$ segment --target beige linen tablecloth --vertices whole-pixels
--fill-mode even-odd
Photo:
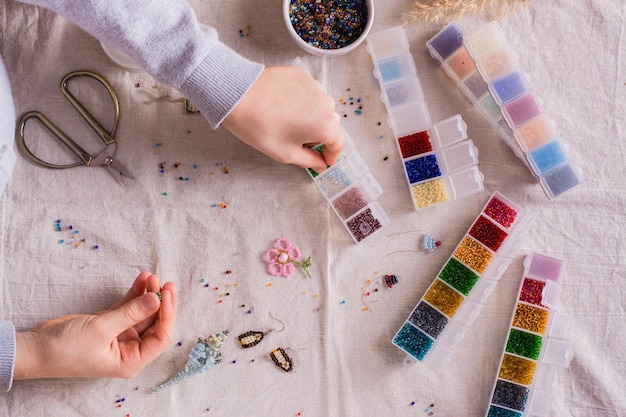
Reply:
[[[140,270],[157,270],[162,279],[177,282],[181,306],[171,348],[133,380],[18,380],[9,394],[0,394],[0,416],[483,416],[488,406],[527,254],[538,251],[563,259],[567,264],[561,295],[561,309],[573,315],[574,321],[570,334],[575,354],[569,368],[558,370],[553,388],[556,395],[550,416],[610,417],[626,415],[625,257],[626,5],[621,1],[534,1],[500,23],[587,180],[578,188],[552,202],[514,155],[427,53],[425,42],[441,29],[441,24],[411,24],[406,27],[418,75],[434,122],[461,113],[479,153],[480,168],[484,175],[485,192],[416,212],[411,201],[386,111],[365,45],[346,56],[324,60],[301,51],[288,36],[281,15],[280,1],[192,1],[200,21],[217,27],[221,40],[248,57],[268,65],[291,63],[298,55],[336,99],[342,122],[384,192],[380,201],[392,222],[379,233],[356,245],[304,170],[279,164],[236,140],[224,129],[212,131],[200,115],[186,115],[182,102],[153,101],[160,94],[147,74],[127,72],[108,59],[97,41],[58,15],[11,1],[0,2],[1,51],[10,77],[18,114],[38,108],[75,137],[90,133],[57,90],[62,75],[79,69],[98,71],[112,83],[120,98],[122,113],[117,134],[120,159],[136,177],[120,187],[105,170],[83,168],[62,171],[43,169],[20,157],[13,177],[1,201],[0,318],[13,320],[20,330],[64,314],[99,311],[120,298]],[[458,346],[447,368],[438,373],[421,364],[403,366],[404,353],[389,343],[495,190],[538,214],[526,238],[514,251],[514,258],[474,323]],[[232,334],[223,348],[224,362],[206,373],[156,394],[150,388],[181,370],[196,339],[227,328]],[[288,278],[274,277],[267,273],[263,255],[280,236],[299,247],[304,257],[311,256],[310,280],[298,269]],[[373,33],[401,24],[410,1],[377,1]],[[383,274],[395,274],[400,282],[366,312],[361,299],[363,287]],[[251,349],[240,349],[235,336],[249,330],[283,329]],[[294,371],[286,373],[275,367],[268,355],[276,347],[284,347],[294,362]],[[431,255],[419,250],[420,232],[388,236],[400,232],[427,230],[443,242]],[[92,94],[88,104],[93,111],[110,118],[110,110],[102,95]],[[484,20],[466,16],[460,23],[469,29],[478,27]],[[41,146],[50,138],[34,127],[32,133]],[[361,114],[344,102],[360,99]],[[163,87],[163,94],[177,100],[179,92]],[[72,239],[86,239],[80,248]],[[55,222],[61,220],[62,230],[57,232]]]

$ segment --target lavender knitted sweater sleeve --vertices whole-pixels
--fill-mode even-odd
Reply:
[[[217,127],[245,94],[263,70],[263,66],[245,59],[220,42],[214,29],[199,26],[192,8],[185,0],[26,0],[22,2],[48,8],[67,18],[92,35],[110,45],[120,48],[133,57],[148,72],[160,81],[178,89],[200,109],[213,128]],[[0,195],[2,194],[15,164],[15,146],[13,142],[14,108],[8,80],[3,63],[0,57],[0,109],[6,117],[0,118]],[[8,391],[12,385],[15,356],[15,328],[11,322],[0,322],[0,391]]]
[[[15,328],[11,322],[0,322],[0,391],[9,391],[12,385],[16,343],[15,334]]]
[[[263,66],[245,59],[219,41],[216,31],[212,28],[198,25],[194,11],[185,0],[23,0],[23,2],[48,8],[69,19],[84,30],[107,44],[121,49],[131,56],[149,73],[159,80],[179,90],[202,112],[213,128],[217,128],[263,71]]]

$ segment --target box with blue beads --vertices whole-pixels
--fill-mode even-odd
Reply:
[[[419,361],[437,369],[442,369],[450,360],[456,347],[471,324],[476,318],[485,302],[510,262],[512,254],[522,235],[528,227],[534,216],[529,212],[500,193],[494,192],[470,228],[418,303],[393,338],[391,343],[407,353],[404,363],[411,364]]]
[[[548,197],[555,198],[576,187],[583,181],[580,169],[571,162],[568,150],[562,138],[558,133],[552,120],[546,116],[541,99],[533,89],[528,76],[522,69],[499,24],[494,21],[483,26],[469,35],[465,34],[457,24],[450,23],[429,40],[426,44],[431,56],[440,62],[442,68],[491,125],[496,129],[503,140],[522,161],[539,181]]]
[[[374,63],[374,75],[381,87],[381,99],[387,108],[389,124],[394,133],[395,141],[403,166],[413,204],[416,210],[432,206],[483,191],[483,176],[478,167],[478,152],[466,135],[467,127],[459,114],[433,125],[410,50],[408,39],[403,28],[399,26],[368,36],[367,49]]]
[[[390,222],[388,215],[377,201],[383,191],[380,185],[369,170],[367,165],[355,148],[354,144],[347,133],[343,130],[345,146],[341,156],[336,164],[319,174],[310,168],[306,170],[313,179],[316,185],[346,228],[356,243],[358,243],[375,234]],[[323,144],[312,148],[320,153],[323,149]]]

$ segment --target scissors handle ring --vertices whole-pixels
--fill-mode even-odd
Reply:
[[[94,72],[83,70],[68,73],[61,81],[61,92],[72,105],[87,122],[103,141],[107,146],[115,142],[114,136],[119,118],[120,112],[119,100],[111,84],[102,76]],[[114,108],[114,122],[110,132],[103,128],[87,110],[72,94],[68,88],[68,81],[73,78],[79,77],[84,76],[96,79],[106,88],[113,102]]]
[[[31,111],[23,115],[18,123],[16,134],[16,141],[20,150],[36,163],[47,168],[58,169],[74,168],[84,164],[88,165],[92,162],[92,157],[80,147],[51,121],[46,116],[39,112],[35,111]],[[56,136],[76,155],[80,158],[80,161],[72,164],[63,165],[53,164],[43,160],[34,155],[26,145],[24,137],[24,131],[26,123],[31,118],[37,119],[44,125]]]

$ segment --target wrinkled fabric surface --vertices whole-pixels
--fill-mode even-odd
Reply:
[[[585,174],[585,184],[551,202],[526,169],[427,53],[425,44],[443,26],[436,24],[408,24],[405,29],[433,122],[461,113],[479,153],[479,166],[485,177],[485,192],[429,209],[414,211],[385,109],[364,44],[347,56],[326,59],[308,55],[289,38],[282,19],[280,2],[192,1],[200,22],[216,27],[222,41],[243,55],[266,65],[289,64],[299,56],[337,101],[337,111],[369,168],[385,190],[379,201],[391,218],[390,226],[356,246],[304,169],[278,164],[235,139],[224,129],[213,131],[200,115],[186,115],[179,92],[160,85],[170,100],[155,100],[160,94],[146,73],[130,73],[114,65],[97,42],[67,20],[32,7],[6,0],[0,4],[0,46],[15,99],[16,117],[34,108],[45,113],[80,143],[97,148],[100,145],[59,92],[59,82],[66,73],[79,69],[98,71],[112,83],[120,98],[121,114],[117,134],[119,159],[135,175],[123,188],[101,167],[57,171],[39,168],[20,155],[1,202],[0,319],[11,319],[19,331],[58,315],[102,310],[120,298],[141,270],[158,271],[162,280],[176,281],[179,293],[179,320],[172,336],[172,347],[134,379],[15,381],[11,392],[0,394],[0,416],[421,416],[432,403],[434,416],[484,416],[489,402],[523,269],[523,259],[534,250],[566,260],[560,304],[574,319],[570,334],[575,353],[569,368],[558,370],[553,387],[555,397],[550,416],[612,417],[626,414],[626,337],[622,331],[626,315],[625,205],[626,7],[621,1],[571,2],[533,2],[500,22],[548,113],[556,122],[573,157]],[[436,372],[421,364],[406,368],[403,353],[389,343],[495,190],[538,214],[526,237],[515,250],[513,260],[456,350],[445,371]],[[155,394],[150,389],[179,372],[197,338],[228,328],[231,335],[222,349],[224,362],[210,371]],[[279,237],[287,237],[306,257],[311,256],[310,280],[297,268],[291,277],[271,277],[262,256]],[[73,87],[104,125],[111,126],[111,107],[103,92],[87,83]],[[372,33],[402,24],[402,13],[409,3],[396,0],[376,3],[376,17]],[[369,312],[360,300],[365,285],[383,274],[395,274],[399,281],[382,300],[369,304]],[[70,157],[38,125],[29,126],[32,147],[66,161]],[[243,350],[236,341],[236,335],[252,330],[284,329]],[[294,371],[283,372],[270,359],[270,351],[283,346],[294,362]],[[443,242],[429,255],[419,249],[420,231],[427,230]],[[477,28],[485,19],[467,17],[460,22],[466,28]]]

